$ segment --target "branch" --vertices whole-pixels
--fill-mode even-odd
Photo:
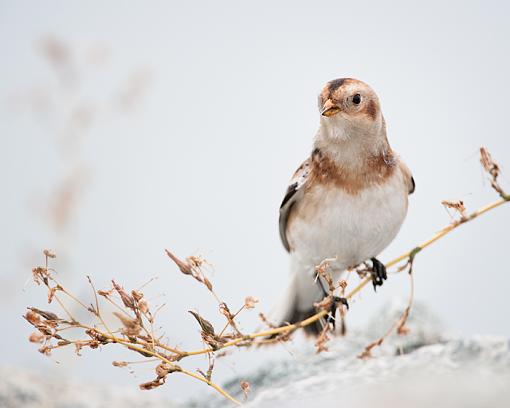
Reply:
[[[48,304],[55,300],[67,318],[60,318],[54,313],[31,307],[23,317],[37,330],[28,338],[32,342],[41,344],[39,351],[48,356],[52,350],[73,345],[78,356],[84,347],[93,349],[112,344],[117,344],[142,356],[149,362],[159,362],[155,368],[156,378],[139,386],[145,391],[164,385],[168,374],[180,373],[209,385],[224,397],[236,404],[241,403],[211,380],[214,367],[214,359],[224,354],[217,351],[235,347],[268,344],[289,340],[293,332],[327,317],[330,307],[319,309],[324,302],[333,298],[335,291],[339,290],[342,298],[351,299],[372,281],[372,275],[367,275],[352,289],[346,293],[346,281],[334,282],[328,273],[329,259],[324,260],[315,270],[328,283],[329,291],[328,298],[316,304],[318,311],[315,315],[297,323],[246,334],[241,333],[236,322],[239,315],[254,307],[257,300],[249,295],[241,307],[230,309],[213,290],[212,282],[205,276],[203,267],[206,263],[202,258],[191,256],[182,261],[166,249],[167,255],[178,267],[183,274],[188,275],[204,286],[217,300],[220,314],[227,320],[219,333],[210,322],[194,311],[190,311],[201,329],[201,337],[207,347],[196,350],[180,350],[161,341],[161,337],[156,337],[153,330],[155,318],[162,305],[152,314],[149,304],[140,289],[129,292],[113,280],[109,290],[97,290],[88,276],[87,278],[94,295],[94,303],[88,306],[69,291],[56,280],[48,263],[55,255],[45,249],[45,266],[32,269],[34,281],[48,290]],[[405,326],[413,300],[412,266],[416,255],[457,228],[510,201],[510,196],[504,192],[497,180],[500,170],[487,151],[481,147],[481,163],[491,179],[491,185],[501,198],[467,215],[463,202],[442,202],[446,207],[456,211],[460,216],[427,240],[387,263],[385,268],[391,268],[405,262],[394,272],[409,271],[411,282],[411,292],[408,306],[402,315],[383,336],[366,347],[361,357],[369,357],[371,349],[379,345],[396,329],[399,334],[405,334],[407,330]],[[57,292],[61,292],[67,301],[72,301],[91,313],[97,325],[87,325],[79,322],[71,313]],[[175,363],[188,357],[203,354],[208,355],[208,367],[206,372],[199,369],[197,374]],[[110,303],[119,310],[112,313],[119,319],[120,328],[107,327],[103,316],[104,308],[99,307],[102,300]],[[327,350],[326,344],[329,338],[330,328],[327,324],[316,344],[318,352]],[[251,386],[245,381],[240,382],[241,391],[246,395]],[[113,361],[113,366],[124,367],[133,363]],[[78,338],[67,337],[76,332],[80,333]],[[345,310],[340,309],[343,318]],[[234,314],[229,310],[238,310]]]

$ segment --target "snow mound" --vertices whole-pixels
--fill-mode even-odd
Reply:
[[[129,387],[124,387],[91,385],[69,379],[63,376],[53,375],[47,375],[24,369],[4,366],[0,368],[0,408],[7,408],[133,408],[175,408],[176,406],[167,400],[150,393]]]
[[[280,361],[266,362],[258,370],[233,379],[227,384],[227,388],[239,398],[243,398],[239,391],[239,380],[250,381],[252,391],[246,406],[252,408],[279,407],[293,407],[347,406],[351,408],[371,407],[375,406],[383,408],[424,407],[462,408],[471,407],[510,407],[510,343],[507,338],[492,336],[479,336],[467,339],[448,337],[438,320],[425,306],[419,304],[414,307],[408,323],[411,332],[406,336],[391,335],[379,348],[374,349],[372,358],[363,361],[357,357],[367,344],[378,338],[398,317],[406,305],[396,301],[389,305],[370,323],[365,331],[336,338],[330,342],[330,351],[317,355],[312,348],[299,357],[291,356]],[[225,401],[215,400],[215,406],[226,406]]]
[[[365,346],[376,339],[396,321],[405,307],[405,303],[395,302],[384,307],[363,331],[351,331],[346,337],[335,337],[328,343],[330,351],[317,355],[311,341],[299,348],[293,353],[282,353],[281,358],[261,358],[259,366],[231,379],[224,387],[238,399],[244,400],[239,385],[241,379],[251,383],[251,391],[245,406],[249,408],[271,408],[328,407],[429,408],[434,407],[449,408],[510,407],[510,343],[507,338],[495,336],[478,336],[471,338],[458,338],[447,334],[437,318],[423,305],[415,304],[408,323],[409,334],[405,336],[392,335],[379,347],[373,350],[373,358],[362,360],[357,357]],[[18,368],[4,367],[0,369],[0,408],[171,408],[177,406],[159,395],[129,387],[113,387],[109,385],[93,385],[60,376],[41,374]],[[187,407],[228,407],[233,405],[212,390],[203,389],[206,397],[201,396],[188,402]]]

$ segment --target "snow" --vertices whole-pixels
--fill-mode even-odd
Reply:
[[[405,305],[397,302],[383,308],[363,331],[353,331],[344,337],[335,337],[329,344],[330,351],[317,354],[311,343],[298,353],[282,353],[282,357],[274,361],[261,361],[260,366],[239,375],[223,386],[239,399],[243,399],[238,382],[246,379],[252,386],[246,408],[345,406],[350,408],[373,407],[402,407],[431,408],[510,407],[510,342],[506,337],[486,335],[463,339],[449,334],[427,307],[419,304],[414,307],[408,323],[410,333],[405,336],[392,335],[379,347],[373,350],[373,357],[365,360],[356,358],[366,345],[379,337],[398,317]],[[121,408],[170,408],[176,405],[158,395],[136,389],[79,383],[77,379],[48,376],[11,367],[2,367],[0,371],[0,408],[71,408]],[[208,393],[207,397],[188,401],[188,407],[227,407],[232,405],[221,397]]]
[[[275,362],[266,362],[260,370],[232,379],[228,388],[239,398],[243,396],[237,391],[240,378],[250,381],[252,392],[246,406],[250,408],[281,407],[294,407],[345,406],[352,408],[377,406],[394,408],[407,407],[510,407],[510,344],[507,338],[495,336],[479,336],[467,339],[453,337],[447,334],[437,318],[424,305],[415,305],[408,323],[411,332],[406,336],[393,335],[384,342],[382,346],[373,350],[373,358],[362,360],[357,357],[364,347],[384,333],[399,316],[405,305],[397,302],[384,308],[363,332],[352,333],[344,338],[337,337],[330,344],[330,351],[317,355],[313,349],[298,358],[289,357]],[[226,406],[223,401],[217,400],[217,406]]]

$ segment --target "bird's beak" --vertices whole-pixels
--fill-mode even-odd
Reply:
[[[340,111],[340,108],[331,101],[331,99],[327,99],[323,106],[323,108],[321,112],[321,115],[328,117],[332,116],[336,114]]]

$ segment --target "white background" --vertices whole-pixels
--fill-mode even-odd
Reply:
[[[41,249],[52,248],[59,256],[54,264],[62,281],[84,298],[91,297],[84,277],[91,274],[97,286],[106,288],[112,276],[131,289],[158,275],[160,279],[143,289],[153,304],[167,303],[158,320],[173,343],[185,348],[201,347],[197,326],[186,310],[196,309],[213,322],[220,322],[213,298],[194,282],[179,274],[162,252],[167,247],[179,255],[201,254],[214,265],[213,281],[218,293],[235,309],[247,295],[259,297],[261,310],[268,310],[287,284],[287,257],[277,234],[278,207],[291,174],[309,152],[318,120],[316,97],[326,80],[353,76],[371,84],[379,95],[388,126],[389,141],[413,171],[418,189],[410,200],[409,215],[398,237],[379,258],[386,261],[431,236],[451,219],[439,202],[444,199],[462,199],[470,210],[496,199],[479,168],[477,147],[485,144],[503,167],[503,184],[509,189],[508,105],[510,82],[508,7],[504,2],[393,2],[391,7],[378,2],[238,2],[130,2],[4,1],[0,2],[0,219],[2,336],[4,364],[50,369],[79,378],[135,384],[151,377],[149,372],[133,377],[108,364],[120,355],[106,350],[77,359],[69,353],[57,353],[48,361],[26,339],[31,330],[21,318],[27,304],[45,307],[45,294],[29,281],[31,267],[42,262]],[[415,268],[416,298],[429,304],[452,332],[464,335],[483,333],[510,335],[508,247],[509,208],[503,207],[462,228],[418,256]],[[352,304],[349,327],[361,327],[387,300],[408,295],[408,283],[404,275],[392,279],[375,295],[369,288]],[[218,380],[239,372],[266,357],[266,352],[253,351],[218,364]],[[177,376],[157,391],[175,399],[208,392],[203,386]],[[59,226],[50,215],[68,181],[75,192],[67,221]],[[67,48],[65,64],[54,66],[41,50],[52,38]],[[257,326],[256,311],[245,313],[242,326],[247,331]],[[205,366],[203,358],[189,364],[190,369]]]

